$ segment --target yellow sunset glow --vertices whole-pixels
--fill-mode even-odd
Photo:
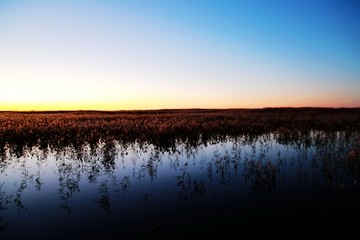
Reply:
[[[149,3],[145,9],[133,3],[84,1],[70,4],[69,2],[47,3],[30,2],[16,3],[6,1],[0,4],[0,110],[111,110],[134,109],[189,108],[242,108],[310,106],[317,107],[360,107],[359,57],[356,36],[360,36],[357,25],[349,25],[346,15],[336,17],[330,12],[324,12],[323,19],[316,15],[310,16],[316,24],[311,24],[295,11],[286,18],[275,8],[264,15],[255,14],[252,10],[254,6],[235,2],[226,7],[226,15],[211,3],[208,13],[191,1],[171,4]],[[343,21],[344,27],[329,27],[334,22]],[[197,10],[193,12],[187,5],[195,4]]]

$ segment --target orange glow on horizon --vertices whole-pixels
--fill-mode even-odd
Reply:
[[[189,102],[161,101],[143,101],[115,102],[54,102],[0,102],[0,111],[58,111],[65,110],[63,111],[82,110],[102,110],[106,111],[119,110],[141,110],[164,109],[170,109],[201,108],[208,109],[215,108],[219,109],[238,108],[254,108],[277,107],[332,107],[336,108],[341,107],[360,107],[360,105],[351,104],[351,101],[347,102],[335,101],[326,101],[322,99],[310,100],[292,100],[285,99],[282,101],[269,101],[265,102],[257,101],[241,101],[230,104],[227,102],[211,102],[209,105],[204,102]]]

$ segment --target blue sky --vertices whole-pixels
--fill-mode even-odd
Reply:
[[[360,107],[360,2],[347,0],[287,1],[207,1],[203,0],[103,1],[0,1],[0,82],[2,90],[0,97],[0,110],[87,109],[113,110],[120,109],[197,108],[211,108],[301,106]]]

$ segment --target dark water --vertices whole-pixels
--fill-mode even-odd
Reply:
[[[0,239],[88,239],[92,238],[119,239],[184,239],[234,236],[238,239],[244,233],[257,233],[277,234],[292,230],[292,234],[307,233],[328,233],[337,232],[348,233],[360,226],[360,181],[359,134],[337,132],[331,133],[313,132],[294,139],[289,139],[273,134],[251,137],[232,138],[191,146],[185,143],[179,143],[172,149],[165,151],[144,143],[125,146],[115,142],[106,143],[102,142],[95,146],[84,145],[75,147],[18,149],[14,146],[8,146],[1,152],[0,173]]]

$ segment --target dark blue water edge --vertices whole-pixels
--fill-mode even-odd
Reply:
[[[307,134],[299,134],[293,137],[270,134],[251,136],[230,137],[206,142],[193,143],[179,142],[174,147],[166,149],[146,143],[137,143],[125,145],[115,141],[109,142],[101,141],[95,146],[84,144],[59,148],[38,146],[30,149],[19,149],[8,145],[1,151],[0,174],[0,239],[68,239],[91,238],[126,239],[179,239],[204,238],[217,235],[223,237],[246,233],[276,233],[285,229],[301,233],[315,233],[352,232],[360,212],[360,145],[358,132],[327,132],[315,131]]]

